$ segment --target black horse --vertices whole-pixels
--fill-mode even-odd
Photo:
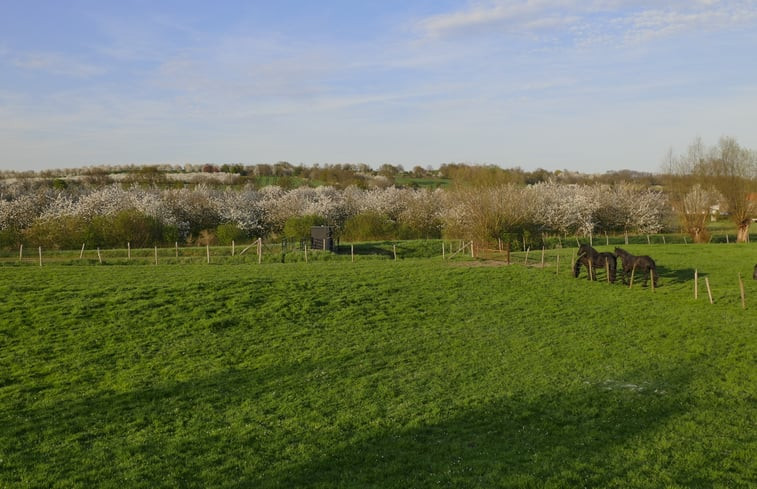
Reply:
[[[644,280],[643,284],[646,285],[650,274],[653,278],[653,285],[657,287],[658,276],[655,261],[650,257],[646,255],[640,256],[633,255],[621,248],[615,247],[615,253],[622,261],[623,283],[626,283],[626,276],[630,276],[635,270],[640,272],[643,274]]]
[[[612,284],[615,281],[617,264],[616,257],[613,253],[607,252],[600,252],[585,243],[579,246],[577,258],[574,267],[574,277],[578,278],[580,271],[581,265],[586,266],[590,280],[596,280],[596,273],[597,269],[607,270],[608,274],[608,279]]]

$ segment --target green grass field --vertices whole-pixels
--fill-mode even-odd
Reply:
[[[32,262],[0,268],[0,487],[220,487],[233,488],[618,487],[745,488],[757,485],[757,281],[750,279],[757,256],[755,245],[633,245],[627,248],[633,253],[654,255],[661,272],[660,288],[629,287],[569,276],[571,249],[551,250],[542,269],[539,254],[531,254],[531,267],[522,266],[523,253],[512,253],[512,265],[469,259],[420,258],[296,262],[138,265],[37,266]],[[700,271],[699,300],[693,298],[693,269]],[[742,309],[737,275],[743,275],[747,308]],[[707,299],[704,276],[712,287],[714,305]],[[556,253],[561,253],[560,272],[556,273]]]

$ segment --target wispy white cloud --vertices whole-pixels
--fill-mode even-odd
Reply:
[[[749,26],[757,22],[757,3],[751,2],[740,3],[712,2],[698,2],[702,7],[655,9],[649,9],[631,13],[626,16],[617,18],[616,22],[623,27],[622,32],[626,41],[633,42],[644,42],[660,37],[665,37],[687,32],[716,31]]]
[[[433,15],[418,22],[418,26],[423,33],[432,38],[441,38],[453,35],[464,34],[489,29],[498,29],[506,31],[519,31],[537,29],[557,24],[566,25],[575,22],[576,18],[572,16],[565,17],[550,15],[550,8],[558,5],[550,5],[558,2],[537,1],[525,2],[499,1],[500,2],[473,3],[463,10]]]
[[[684,32],[700,30],[720,30],[757,24],[757,3],[753,0],[704,0],[667,2],[662,8],[658,2],[618,1],[539,0],[527,1],[494,0],[486,2],[472,2],[462,9],[430,16],[417,22],[416,27],[427,39],[441,39],[478,36],[498,32],[502,34],[524,34],[539,35],[543,30],[558,31],[567,36],[577,45],[612,42],[617,43],[636,43]]]
[[[6,50],[4,54],[1,50],[0,55],[10,59],[10,62],[17,67],[26,70],[40,71],[55,75],[79,78],[88,78],[104,74],[107,70],[102,66],[92,63],[85,62],[72,56],[61,53],[53,52],[30,52],[12,53]]]
[[[201,35],[185,24],[165,16],[152,13],[147,13],[137,18],[130,16],[119,16],[90,13],[92,21],[103,41],[91,47],[93,51],[116,62],[135,63],[143,62],[152,63],[159,62],[169,56],[174,56],[193,46]]]

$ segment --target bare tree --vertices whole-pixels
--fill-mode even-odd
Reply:
[[[737,242],[747,242],[749,226],[757,211],[754,202],[749,199],[751,192],[757,191],[757,152],[741,147],[734,138],[722,137],[716,147],[707,149],[700,138],[695,139],[685,155],[677,157],[669,153],[667,165],[668,174],[667,190],[674,208],[678,214],[685,231],[692,235],[695,241],[707,241],[708,235],[705,225],[712,205],[720,201],[737,228]]]
[[[663,166],[666,173],[665,182],[665,189],[671,204],[672,209],[679,219],[682,231],[690,235],[694,242],[708,242],[709,236],[706,225],[712,203],[710,202],[708,193],[703,191],[700,184],[694,174],[694,169],[704,161],[706,151],[705,146],[701,138],[697,137],[688,147],[686,154],[678,156],[670,148]]]
[[[750,200],[750,194],[757,189],[757,152],[741,147],[735,139],[728,137],[722,137],[716,147],[712,148],[707,158],[695,168],[695,172],[705,179],[723,198],[724,208],[737,228],[737,242],[746,242],[748,238],[749,227],[752,219],[757,214],[757,207],[754,201]]]
[[[532,207],[530,196],[523,187],[512,184],[507,184],[489,187],[462,187],[445,193],[448,202],[444,212],[444,220],[446,233],[451,236],[470,237],[480,241],[487,242],[502,237],[505,233],[515,232],[521,229],[523,224],[529,221]]]

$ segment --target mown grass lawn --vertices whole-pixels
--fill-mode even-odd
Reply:
[[[635,246],[629,252],[655,254],[663,279],[657,290],[571,278],[564,249],[562,272],[549,267],[482,266],[475,260],[456,262],[426,259],[220,265],[0,267],[0,486],[15,487],[584,487],[753,487],[757,482],[757,287],[750,277],[756,254],[753,245]],[[702,284],[698,301],[693,300],[692,269],[711,281],[716,304],[710,305]],[[748,307],[741,309],[737,273],[744,275]]]

